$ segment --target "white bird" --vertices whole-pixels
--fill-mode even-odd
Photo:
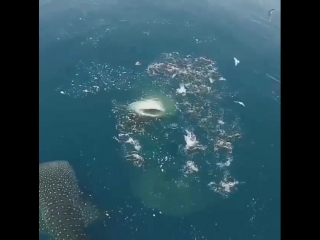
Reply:
[[[236,66],[241,62],[236,58],[234,56],[235,66]]]
[[[272,9],[268,11],[269,21],[270,23],[272,16],[272,15],[275,10],[276,9]]]
[[[241,105],[244,107],[245,107],[245,104],[243,102],[237,101],[235,101],[233,102]]]

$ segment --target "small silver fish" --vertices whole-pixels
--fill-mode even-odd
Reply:
[[[52,237],[57,240],[67,239],[70,240],[82,240],[87,239],[84,229],[86,226],[98,217],[98,210],[88,202],[85,202],[82,198],[80,189],[78,185],[74,170],[70,164],[66,161],[53,161],[39,164],[39,232],[50,235]]]

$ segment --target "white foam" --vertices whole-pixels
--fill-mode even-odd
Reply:
[[[140,151],[141,147],[141,146],[138,141],[139,140],[134,140],[133,138],[129,137],[129,139],[125,142],[128,143],[134,146],[134,147],[136,151]]]
[[[183,167],[183,173],[185,174],[189,174],[194,172],[198,172],[199,170],[199,169],[193,161],[187,161],[185,165]]]
[[[205,149],[205,147],[199,144],[199,143],[196,138],[195,134],[190,131],[186,130],[187,135],[184,135],[184,137],[186,144],[185,148],[186,152],[188,150],[201,149],[201,150]]]
[[[227,198],[232,191],[232,188],[234,188],[240,183],[232,178],[231,177],[227,171],[224,175],[222,180],[218,183],[217,183],[213,181],[208,184],[208,187],[215,192],[221,194],[222,196]]]
[[[183,83],[181,83],[180,82],[179,87],[176,91],[178,94],[186,95],[186,89]]]
[[[184,137],[186,144],[185,148],[187,149],[194,148],[198,143],[197,139],[196,141],[196,136],[191,132],[187,130],[186,131],[187,135],[184,135]]]
[[[140,167],[144,164],[144,158],[140,155],[136,153],[131,153],[133,154],[130,154],[126,156],[125,156],[127,160],[132,161],[135,166]]]

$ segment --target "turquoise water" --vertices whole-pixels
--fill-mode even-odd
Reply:
[[[92,195],[92,200],[101,210],[105,216],[87,229],[92,239],[246,239],[280,239],[280,83],[267,76],[267,74],[279,80],[280,72],[280,42],[279,15],[275,15],[270,23],[260,18],[266,18],[269,5],[248,7],[252,3],[246,2],[246,8],[242,8],[235,3],[223,6],[217,3],[208,5],[204,2],[195,3],[189,0],[182,3],[135,1],[121,1],[117,4],[89,1],[67,1],[63,4],[59,1],[52,1],[40,6],[40,162],[62,159],[69,161],[74,168],[80,184],[86,195]],[[132,177],[138,170],[125,160],[122,145],[113,138],[118,135],[112,101],[116,99],[122,102],[132,101],[135,94],[122,88],[104,92],[102,84],[96,94],[84,93],[81,86],[89,82],[88,69],[80,66],[91,66],[91,63],[108,64],[108,69],[120,69],[136,76],[142,76],[148,64],[156,61],[163,52],[178,52],[184,55],[205,56],[216,61],[220,74],[227,79],[229,95],[223,101],[224,105],[240,118],[241,133],[242,138],[234,143],[233,160],[230,170],[234,178],[241,182],[229,197],[190,215],[180,217],[170,216],[148,207],[132,193]],[[235,104],[234,99],[243,102],[245,107]],[[233,57],[241,61],[235,68]],[[140,61],[142,66],[135,66],[135,61]],[[76,83],[75,87],[70,84],[73,79]],[[117,83],[115,75],[110,74]],[[40,239],[47,239],[42,234]],[[122,77],[117,76],[119,83]]]

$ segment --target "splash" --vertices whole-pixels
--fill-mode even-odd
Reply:
[[[197,140],[195,134],[190,131],[186,130],[187,135],[184,135],[184,138],[186,143],[185,147],[185,151],[198,149],[203,150],[206,148],[200,144]]]

